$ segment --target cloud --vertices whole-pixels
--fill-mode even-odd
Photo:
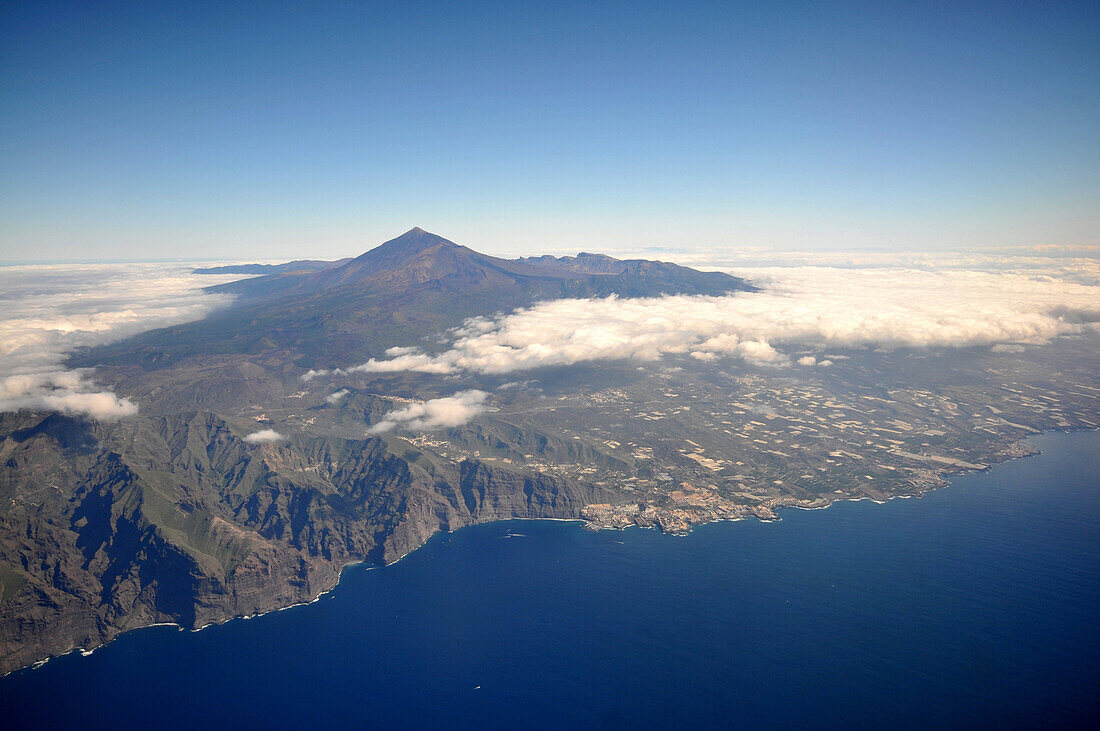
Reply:
[[[787,362],[787,357],[780,353],[765,340],[760,338],[746,340],[733,333],[723,333],[709,338],[698,345],[696,350],[692,352],[693,357],[703,353],[731,355],[736,356],[757,364],[778,364]]]
[[[411,430],[422,430],[426,431],[461,426],[486,411],[485,401],[490,394],[479,390],[467,390],[458,392],[451,396],[434,399],[418,404],[413,404],[389,413],[379,422],[371,426],[367,431],[367,436],[374,436],[400,427]]]
[[[995,353],[1022,353],[1027,350],[1024,346],[1017,344],[995,344],[989,349]]]
[[[34,410],[81,414],[103,421],[136,415],[138,405],[96,385],[91,369],[67,370],[62,366],[67,354],[75,349],[111,342],[149,329],[200,318],[214,308],[228,302],[230,297],[204,294],[200,287],[240,278],[235,276],[198,277],[190,274],[191,264],[115,264],[0,266],[0,401],[0,411]]]
[[[274,430],[270,429],[265,429],[248,435],[243,438],[245,442],[252,444],[262,444],[285,440],[285,437]]]
[[[82,414],[101,421],[107,421],[137,414],[138,408],[133,402],[116,396],[112,393],[90,391],[95,386],[87,379],[85,370],[76,370],[14,375],[0,378],[0,411],[15,411],[23,409],[43,411],[56,411],[67,414]]]
[[[388,356],[345,369],[347,373],[412,371],[445,374],[463,371],[496,374],[600,360],[652,361],[671,354],[685,354],[701,360],[735,357],[756,365],[789,365],[791,349],[935,347],[991,346],[1000,343],[1042,343],[1060,335],[1096,330],[1100,306],[1100,288],[1079,276],[1060,276],[1060,270],[982,271],[965,269],[942,271],[885,268],[851,269],[832,267],[771,267],[746,272],[766,290],[723,297],[676,296],[636,299],[619,298],[554,300],[493,318],[473,318],[452,332],[449,348],[437,354],[406,347],[388,350]],[[1093,274],[1087,267],[1075,274]]]
[[[336,404],[342,399],[349,393],[349,389],[341,389],[325,397],[326,402],[330,404]]]

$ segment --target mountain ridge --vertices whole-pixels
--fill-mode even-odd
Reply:
[[[191,273],[203,275],[210,274],[231,274],[260,275],[285,273],[290,274],[305,274],[340,265],[347,262],[351,258],[346,258],[338,260],[295,260],[279,264],[261,264],[257,263],[213,266],[193,269]]]
[[[72,367],[129,366],[139,363],[146,369],[163,369],[190,358],[207,360],[211,356],[267,353],[304,370],[336,367],[381,356],[390,347],[431,339],[469,318],[527,307],[544,300],[617,296],[626,298],[668,295],[698,295],[717,296],[756,291],[746,280],[719,272],[703,272],[673,264],[586,254],[575,257],[538,257],[510,260],[489,256],[415,228],[340,265],[315,272],[271,274],[208,287],[207,292],[237,295],[234,302],[198,321],[147,332],[121,342],[80,351],[69,358]]]
[[[246,300],[283,298],[287,296],[315,294],[347,285],[360,284],[378,289],[419,287],[432,282],[452,282],[483,287],[518,285],[537,290],[546,298],[553,298],[559,290],[579,296],[618,294],[626,296],[654,296],[662,294],[703,294],[716,295],[756,289],[742,279],[718,272],[702,272],[670,263],[645,260],[620,260],[604,255],[582,253],[575,257],[532,257],[505,259],[484,254],[414,226],[407,232],[353,258],[314,270],[280,271],[250,279],[207,287],[207,292],[236,294]]]

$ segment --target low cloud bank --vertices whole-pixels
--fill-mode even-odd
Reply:
[[[366,432],[368,436],[374,436],[399,428],[427,431],[460,426],[475,418],[486,410],[485,402],[490,394],[479,390],[459,391],[452,396],[429,400],[423,403],[410,405],[389,413],[380,421],[369,428]]]
[[[96,385],[91,369],[66,370],[62,365],[67,353],[77,348],[112,342],[149,329],[200,318],[214,308],[229,301],[228,297],[203,294],[201,287],[235,279],[240,276],[200,277],[189,274],[192,267],[172,264],[115,264],[89,265],[41,265],[0,267],[0,412],[27,409],[84,415],[97,420],[117,419],[138,413],[138,405]]]
[[[650,362],[669,354],[686,354],[703,361],[732,356],[757,365],[784,366],[792,363],[788,350],[800,349],[994,346],[1045,342],[1060,335],[1096,330],[1100,317],[1100,287],[1087,264],[1068,277],[1061,270],[977,271],[973,270],[849,269],[833,267],[772,267],[737,271],[767,288],[763,292],[722,297],[675,296],[641,299],[576,299],[545,302],[501,317],[470,319],[454,331],[449,349],[435,355],[408,347],[390,348],[385,357],[331,373],[377,373],[407,371],[446,374],[463,371],[496,374],[589,361],[631,359]],[[829,358],[803,355],[798,364],[829,365]],[[307,379],[329,372],[307,373]]]
[[[822,250],[814,251],[780,250],[770,247],[709,247],[705,250],[670,247],[609,251],[603,252],[621,258],[665,259],[687,266],[711,270],[737,270],[733,273],[767,268],[785,268],[802,267],[852,269],[921,270],[932,272],[955,270],[994,272],[1017,272],[1028,270],[1052,273],[1065,278],[1084,278],[1085,282],[1098,283],[1095,265],[1100,256],[1100,245],[1042,245],[1029,247],[969,247],[965,250]]]
[[[110,420],[137,414],[137,404],[108,392],[94,392],[95,385],[86,377],[86,371],[75,370],[15,375],[0,379],[0,411],[13,411],[24,409],[43,411],[56,411],[67,414],[83,414],[99,420]]]

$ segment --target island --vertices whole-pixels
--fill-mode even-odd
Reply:
[[[76,648],[91,650],[130,629],[169,622],[191,629],[313,600],[336,584],[345,565],[395,562],[438,532],[509,518],[571,518],[593,529],[652,527],[677,535],[710,520],[777,519],[781,507],[822,508],[836,501],[920,496],[953,475],[1028,454],[1020,440],[1044,430],[1095,429],[1100,423],[1100,384],[1094,334],[1025,349],[835,348],[805,367],[777,367],[743,342],[735,349],[631,351],[612,359],[561,358],[541,351],[528,367],[494,367],[494,350],[456,350],[455,342],[481,347],[484,334],[511,316],[549,303],[650,301],[661,297],[753,298],[765,287],[735,276],[662,262],[587,254],[506,259],[487,256],[416,228],[353,259],[239,269],[250,277],[209,288],[234,300],[206,317],[72,354],[68,367],[94,369],[97,380],[140,407],[135,414],[109,421],[30,409],[0,414],[0,674]]]

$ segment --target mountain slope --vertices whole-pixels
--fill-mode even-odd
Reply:
[[[210,287],[208,291],[238,294],[250,298],[271,299],[317,293],[345,286],[359,285],[364,291],[398,293],[433,283],[450,288],[461,287],[493,288],[507,286],[518,286],[546,298],[616,294],[628,296],[653,296],[661,294],[721,294],[752,289],[744,280],[721,273],[705,273],[668,263],[639,260],[621,261],[609,257],[582,253],[577,257],[538,257],[509,260],[485,255],[415,227],[408,232],[340,265],[292,278],[277,274]]]
[[[624,261],[591,254],[560,258],[544,257],[510,260],[488,256],[416,228],[337,267],[301,274],[275,274],[209,287],[207,291],[238,294],[237,304],[197,322],[149,332],[123,342],[76,355],[71,364],[86,367],[141,364],[144,369],[162,369],[188,359],[223,354],[274,355],[301,368],[335,367],[380,356],[387,348],[408,343],[410,339],[428,339],[462,323],[464,319],[528,306],[540,300],[610,296],[651,297],[664,294],[721,295],[756,289],[742,279],[718,272],[702,272],[668,263],[639,260]]]
[[[295,273],[306,273],[318,271],[341,265],[351,259],[343,259],[335,261],[315,260],[297,260],[281,264],[257,264],[227,265],[193,269],[192,274],[252,274],[261,275]]]

